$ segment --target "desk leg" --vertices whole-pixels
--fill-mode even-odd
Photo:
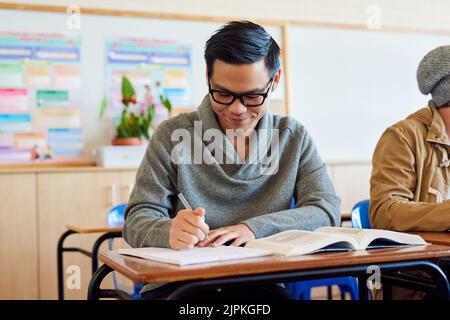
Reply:
[[[68,230],[62,234],[58,241],[57,248],[57,275],[58,295],[58,299],[60,300],[64,300],[64,286],[63,265],[63,255],[64,249],[63,245],[65,240],[67,237],[76,232],[69,230]]]
[[[106,276],[111,272],[114,270],[108,266],[104,264],[99,268],[95,271],[89,283],[88,290],[88,294],[87,299],[90,300],[99,300],[101,296],[101,291],[100,287],[101,283]]]
[[[93,246],[92,253],[92,258],[91,262],[92,264],[92,275],[98,268],[98,252],[103,242],[111,238],[115,238],[122,237],[122,232],[108,232],[98,237]]]
[[[429,274],[436,283],[436,290],[438,299],[446,300],[450,300],[450,288],[448,280],[446,275],[441,268],[437,265],[431,262],[428,262],[427,266],[424,271],[429,273]]]
[[[440,259],[438,264],[446,275],[448,279],[449,276],[450,278],[450,258],[444,258]]]
[[[370,294],[370,289],[368,289],[367,284],[367,276],[360,276],[359,278],[358,276],[358,281],[359,299],[362,300],[370,300],[371,295]]]

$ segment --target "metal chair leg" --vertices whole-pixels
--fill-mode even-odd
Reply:
[[[90,300],[99,300],[101,297],[101,291],[100,287],[101,283],[106,276],[111,272],[113,271],[113,269],[105,264],[96,270],[91,279],[89,283],[87,299]]]
[[[63,255],[64,249],[63,245],[66,238],[70,235],[75,233],[77,233],[71,230],[67,230],[67,231],[63,233],[60,237],[58,241],[57,248],[57,275],[58,295],[58,299],[60,300],[64,300],[64,285],[63,266]]]
[[[122,232],[108,232],[98,237],[93,246],[92,253],[92,258],[91,262],[92,266],[92,275],[98,268],[98,254],[100,247],[104,241],[105,241],[111,238],[115,238],[122,237]]]

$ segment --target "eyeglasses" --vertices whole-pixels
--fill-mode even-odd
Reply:
[[[236,94],[231,92],[227,90],[217,89],[212,89],[211,86],[210,81],[208,81],[209,91],[214,101],[220,104],[229,106],[229,105],[233,104],[236,99],[239,99],[245,107],[256,107],[262,105],[266,99],[268,95],[273,82],[273,78],[269,80],[267,92],[261,93],[250,93]]]

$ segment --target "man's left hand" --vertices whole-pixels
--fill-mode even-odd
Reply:
[[[197,246],[201,247],[208,246],[213,246],[213,247],[222,245],[230,241],[234,240],[231,244],[231,246],[239,246],[246,243],[251,240],[255,240],[255,234],[251,230],[251,229],[244,224],[235,225],[224,227],[210,231],[207,238],[199,242]]]

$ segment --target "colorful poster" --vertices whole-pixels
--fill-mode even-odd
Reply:
[[[81,126],[80,103],[81,99],[80,62],[80,42],[78,38],[56,33],[0,33],[0,162],[29,161],[33,159],[57,161],[60,154],[78,156],[83,154],[83,141],[78,139],[75,146],[69,137],[65,142],[66,135],[57,135],[59,141],[55,144],[55,132],[63,132],[75,130],[81,134]],[[59,151],[54,152],[50,147],[56,147]]]
[[[32,131],[31,114],[0,114],[0,133],[23,132],[28,132]]]
[[[27,162],[31,161],[31,150],[20,150],[13,148],[4,148],[0,147],[0,163],[5,164],[10,163],[23,162]]]
[[[36,96],[36,104],[37,108],[53,108],[57,107],[58,108],[65,107],[69,106],[69,91],[63,90],[38,90]]]
[[[192,109],[191,90],[191,73],[192,69],[191,56],[191,47],[189,43],[171,40],[148,39],[138,38],[111,38],[106,40],[106,53],[107,57],[106,73],[109,106],[107,114],[110,118],[119,116],[123,107],[121,100],[121,82],[123,76],[127,76],[135,89],[138,108],[144,106],[150,101],[155,105],[157,116],[162,115],[167,118],[168,113],[164,111],[159,96],[163,95],[170,100],[174,108]],[[155,123],[162,120],[158,119]]]
[[[7,88],[0,88],[0,113],[25,113],[29,111],[28,91],[24,88],[11,89]]]
[[[24,71],[25,85],[29,87],[40,88],[49,88],[51,84],[51,73],[50,66],[42,65],[25,65]]]
[[[0,63],[0,87],[6,87],[10,88],[21,87],[23,86],[23,67],[21,64],[13,62],[14,63]]]
[[[42,108],[35,110],[34,115],[35,126],[38,128],[45,128],[49,129],[58,128],[80,128],[81,126],[80,109],[64,108]]]
[[[18,133],[14,135],[14,147],[17,149],[26,149],[41,148],[45,148],[47,145],[47,137],[46,133],[42,132],[35,132],[31,133]]]
[[[83,147],[83,137],[81,129],[50,129],[48,132],[48,137],[49,145],[52,151],[55,156],[70,156],[83,155],[84,152]]]
[[[65,65],[55,65],[53,69],[53,87],[58,89],[75,90],[80,89],[81,85],[80,68],[79,66]]]

